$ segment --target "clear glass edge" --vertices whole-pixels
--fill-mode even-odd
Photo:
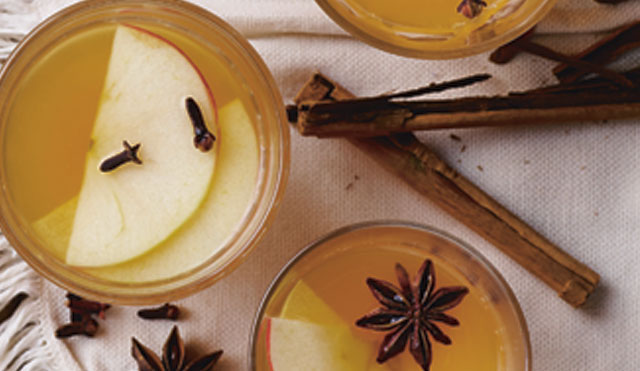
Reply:
[[[433,50],[408,48],[399,46],[371,35],[362,29],[346,19],[325,0],[315,0],[317,4],[334,22],[351,35],[372,47],[394,54],[411,58],[440,60],[461,58],[483,53],[512,41],[523,34],[542,20],[547,13],[555,6],[557,0],[548,0],[534,12],[523,20],[518,26],[505,33],[495,37],[488,41],[476,44],[472,47],[442,50]]]
[[[308,244],[291,258],[287,262],[278,272],[268,286],[260,302],[253,319],[252,324],[247,355],[247,363],[250,371],[256,371],[256,346],[259,335],[260,324],[268,303],[277,287],[294,265],[309,253],[326,242],[340,236],[357,230],[380,227],[399,227],[413,229],[433,234],[450,241],[467,252],[485,268],[496,281],[507,298],[516,315],[521,332],[523,343],[525,347],[525,359],[524,370],[532,371],[531,360],[532,356],[531,351],[530,336],[525,316],[514,293],[508,283],[495,267],[477,250],[465,242],[444,231],[431,226],[413,222],[398,220],[376,220],[360,222],[342,227],[332,231]]]
[[[280,165],[275,169],[267,169],[266,171],[275,172],[275,177],[266,180],[270,197],[264,201],[263,212],[259,217],[252,220],[255,226],[250,234],[244,239],[248,241],[243,247],[236,249],[237,253],[227,259],[228,263],[205,277],[160,293],[143,296],[136,290],[127,295],[106,293],[78,286],[68,279],[61,278],[41,261],[35,254],[22,248],[19,240],[11,233],[3,233],[18,254],[38,273],[58,286],[91,299],[106,301],[114,304],[131,305],[143,305],[154,304],[186,297],[211,285],[229,274],[243,262],[258,244],[275,217],[282,200],[289,173],[290,149],[290,136],[282,98],[269,69],[257,52],[240,33],[218,16],[199,6],[180,0],[165,1],[161,0],[153,2],[154,6],[165,4],[174,7],[182,7],[194,15],[213,23],[224,30],[233,41],[238,43],[249,57],[247,61],[255,72],[263,78],[264,84],[268,91],[269,99],[274,105],[277,116],[274,120],[280,123],[277,147],[278,156],[271,161]],[[59,18],[68,16],[85,9],[104,7],[111,5],[123,6],[132,5],[144,5],[150,2],[143,0],[88,0],[62,9],[42,21],[27,34],[13,50],[0,70],[0,79],[9,72],[25,46],[36,36],[54,24]],[[140,290],[147,289],[151,285],[173,280],[169,279],[140,285],[116,284],[122,289],[135,287]],[[0,214],[0,227],[4,230],[13,230],[2,214]]]

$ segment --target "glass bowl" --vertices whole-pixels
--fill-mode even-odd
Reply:
[[[432,369],[465,369],[484,370],[482,362],[486,361],[488,371],[531,371],[531,360],[529,336],[525,320],[514,294],[499,273],[473,248],[445,233],[433,228],[412,223],[392,221],[375,221],[347,226],[331,233],[306,247],[288,262],[271,283],[261,302],[254,321],[249,353],[249,366],[252,371],[270,370],[274,357],[281,358],[275,363],[280,365],[283,358],[278,356],[279,335],[289,326],[296,328],[298,332],[308,334],[319,333],[315,324],[331,329],[331,339],[337,344],[348,344],[339,335],[344,327],[359,341],[349,340],[350,348],[341,353],[345,358],[354,349],[353,353],[363,354],[363,348],[370,348],[371,359],[375,357],[380,342],[386,333],[358,328],[355,324],[356,320],[380,305],[373,297],[365,281],[369,277],[385,280],[397,286],[394,268],[396,263],[401,263],[407,270],[411,280],[426,259],[431,259],[436,273],[435,290],[444,286],[466,286],[470,291],[459,305],[446,312],[461,321],[458,327],[438,326],[451,337],[453,344],[448,347],[432,341],[433,357]],[[385,370],[418,369],[407,351],[387,361]],[[315,348],[304,338],[305,354]],[[364,366],[360,365],[356,369],[369,369],[376,366],[371,362]],[[476,353],[494,354],[484,360]],[[289,339],[289,343],[298,343],[296,339]],[[454,362],[472,362],[464,365]],[[298,364],[302,369],[308,365]]]
[[[399,55],[416,58],[433,59],[452,59],[476,54],[496,48],[520,36],[540,21],[555,4],[556,0],[487,0],[488,6],[475,18],[469,19],[455,12],[459,2],[433,0],[432,4],[450,7],[446,17],[431,16],[435,19],[416,17],[417,10],[405,10],[412,6],[421,6],[430,2],[417,0],[398,0],[390,10],[379,9],[389,2],[381,1],[349,0],[316,0],[317,4],[339,25],[348,32],[372,46]]]
[[[3,160],[0,171],[0,225],[7,238],[24,260],[43,276],[66,290],[91,299],[118,304],[144,304],[159,303],[184,297],[207,287],[227,274],[243,261],[259,240],[272,220],[282,197],[289,169],[289,132],[280,94],[268,69],[255,50],[240,34],[218,17],[199,7],[182,1],[168,0],[126,0],[122,1],[94,0],[79,3],[63,10],[44,21],[25,37],[9,57],[0,74],[0,135]],[[105,274],[66,264],[33,230],[32,223],[17,206],[14,194],[18,187],[11,184],[9,165],[12,159],[7,156],[8,146],[12,145],[10,138],[12,111],[21,98],[20,92],[32,67],[44,58],[50,58],[55,48],[73,37],[94,30],[111,27],[115,30],[116,24],[130,24],[159,31],[183,41],[182,46],[192,52],[189,56],[203,72],[221,65],[229,80],[237,82],[229,96],[242,98],[245,109],[255,132],[255,182],[248,184],[249,196],[244,206],[235,211],[233,224],[217,241],[204,243],[200,248],[207,253],[196,265],[174,272],[172,264],[154,268],[160,275],[131,280],[115,273]],[[180,227],[182,235],[199,232],[191,224]],[[143,265],[153,266],[153,260],[140,266],[139,271],[146,269]],[[30,156],[31,148],[24,148],[24,156]],[[192,245],[184,243],[179,248],[192,249]],[[49,93],[65,94],[63,85],[60,90]],[[92,57],[88,52],[75,58]],[[209,229],[210,225],[202,225],[201,230]],[[138,268],[127,268],[135,274]],[[38,184],[43,189],[51,184]],[[224,132],[221,138],[224,144]]]

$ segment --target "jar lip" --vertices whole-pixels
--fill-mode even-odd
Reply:
[[[250,371],[257,370],[256,357],[256,348],[260,330],[260,326],[269,302],[280,284],[291,270],[310,253],[322,247],[328,242],[351,233],[384,228],[395,228],[416,231],[436,236],[452,243],[455,247],[468,254],[483,269],[489,274],[490,278],[506,298],[513,313],[522,338],[524,349],[524,370],[531,371],[531,352],[530,337],[525,317],[518,301],[510,286],[501,274],[483,255],[470,245],[447,232],[431,226],[403,220],[371,220],[344,226],[328,233],[308,244],[287,261],[274,277],[267,287],[254,316],[250,335],[247,362]]]
[[[390,53],[410,58],[440,60],[466,57],[478,54],[494,49],[511,41],[520,36],[540,22],[544,17],[555,5],[558,0],[537,0],[540,4],[529,13],[524,16],[517,24],[506,32],[498,34],[491,38],[480,42],[468,43],[460,47],[452,47],[442,43],[434,44],[434,39],[425,38],[421,41],[412,41],[413,46],[402,46],[376,35],[370,31],[374,27],[361,24],[350,20],[346,17],[333,5],[331,0],[315,0],[319,7],[338,25],[344,30],[356,38],[373,47]],[[353,9],[343,10],[355,14]],[[392,34],[386,30],[384,34]]]
[[[130,284],[98,278],[67,266],[51,256],[23,231],[25,225],[17,215],[6,189],[2,193],[0,224],[12,246],[39,274],[60,286],[88,298],[117,304],[138,305],[154,304],[188,296],[209,286],[234,270],[256,246],[273,219],[282,199],[289,172],[289,130],[280,93],[268,68],[257,52],[245,38],[222,19],[202,7],[180,0],[157,0],[153,2],[146,0],[91,0],[74,4],[57,12],[36,26],[15,48],[0,71],[0,86],[12,91],[22,81],[20,76],[8,83],[6,76],[19,67],[24,72],[30,68],[23,58],[25,54],[42,52],[48,46],[41,46],[36,42],[55,43],[57,39],[46,31],[61,28],[79,30],[86,26],[89,19],[97,19],[99,23],[121,11],[133,8],[140,11],[137,16],[151,18],[155,12],[177,22],[199,21],[200,29],[222,38],[233,47],[234,58],[245,66],[245,79],[250,74],[257,82],[248,87],[253,96],[259,92],[255,109],[258,115],[267,115],[262,134],[255,133],[259,139],[261,135],[269,150],[258,150],[260,163],[253,195],[234,231],[221,245],[222,254],[207,260],[201,265],[166,279]],[[8,109],[0,104],[0,116]],[[13,92],[4,92],[11,97]]]

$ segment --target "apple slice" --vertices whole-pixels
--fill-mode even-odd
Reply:
[[[372,351],[372,345],[353,337],[347,326],[325,326],[302,321],[279,318],[266,318],[266,343],[268,358],[272,371],[286,371],[297,370],[320,371],[366,370],[373,356]]]
[[[299,280],[296,284],[288,296],[283,306],[281,317],[288,319],[294,319],[329,326],[343,326],[346,324],[333,309],[323,300],[303,280]]]
[[[105,82],[86,160],[85,172],[66,256],[67,264],[82,266],[107,266],[127,261],[143,254],[166,239],[185,223],[203,201],[212,178],[218,145],[208,152],[202,152],[194,147],[194,130],[185,105],[186,97],[192,97],[200,106],[208,129],[217,136],[217,129],[214,125],[215,106],[211,92],[201,74],[187,56],[168,40],[149,31],[132,26],[119,25],[116,29]],[[139,154],[143,164],[126,164],[109,173],[100,172],[99,167],[103,160],[121,151],[124,139],[133,145],[141,143]]]
[[[43,217],[33,223],[32,227],[36,234],[45,240],[47,245],[55,256],[62,260],[66,259],[65,258],[71,232],[73,220],[77,206],[78,197],[77,196],[70,199]]]
[[[319,335],[318,342],[328,335],[321,335],[328,331],[347,347],[352,345],[356,353],[351,361],[356,362],[346,369],[355,369],[382,371],[389,370],[386,365],[376,363],[374,354],[376,345],[356,338],[349,328],[347,323],[324,301],[316,293],[305,281],[299,280],[289,294],[283,306],[280,319],[290,320],[294,323],[302,322],[311,326],[301,326]],[[364,365],[368,367],[356,368],[353,365]],[[276,362],[280,362],[280,357],[276,356]],[[272,366],[273,370],[280,370]],[[329,349],[330,353],[335,351]],[[315,349],[315,346],[308,349]]]

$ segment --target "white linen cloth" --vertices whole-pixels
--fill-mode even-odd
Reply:
[[[638,120],[532,127],[446,131],[421,134],[421,138],[449,163],[562,248],[600,273],[603,282],[587,306],[577,311],[556,297],[555,293],[471,231],[427,201],[393,175],[388,174],[346,141],[303,138],[292,132],[291,174],[284,200],[273,225],[251,256],[233,273],[214,286],[178,303],[187,314],[179,323],[183,337],[200,353],[222,348],[226,351],[216,370],[248,370],[247,359],[252,320],[260,300],[270,281],[289,258],[310,242],[339,227],[361,221],[379,219],[402,219],[431,225],[455,235],[475,247],[493,263],[511,285],[523,309],[531,335],[534,371],[639,370],[640,354],[637,336],[640,330],[640,252],[637,247],[640,236],[640,128]],[[270,68],[285,99],[289,102],[313,71],[320,70],[357,94],[369,95],[482,72],[494,74],[492,80],[465,90],[461,94],[497,94],[553,83],[552,63],[526,55],[501,68],[488,62],[486,54],[452,61],[428,61],[408,59],[378,51],[348,36],[325,16],[312,0],[194,0],[224,18],[248,37]],[[62,290],[30,273],[30,305],[45,309],[38,314],[37,325],[48,366],[33,361],[24,370],[136,370],[130,351],[132,334],[158,353],[173,323],[142,321],[135,316],[136,308],[117,307],[110,309],[95,339],[77,338],[61,341],[53,338],[54,329],[69,320]],[[609,30],[640,17],[640,2],[634,0],[615,6],[601,5],[588,0],[562,0],[538,28],[547,34],[538,40],[566,52],[576,52]],[[18,37],[43,18],[73,0],[2,0],[0,8],[0,31]],[[629,64],[640,65],[638,52],[627,59]],[[449,134],[457,134],[463,141],[453,141]],[[11,41],[0,45],[10,49]]]

